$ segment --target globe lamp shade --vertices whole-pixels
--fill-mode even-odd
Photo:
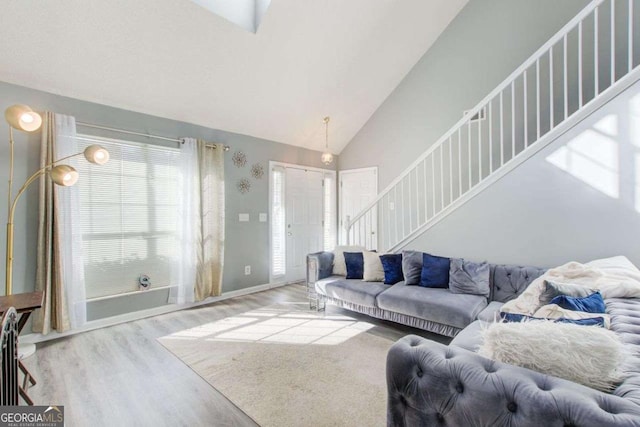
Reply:
[[[58,185],[67,187],[72,186],[78,181],[79,175],[77,171],[72,167],[68,165],[59,165],[52,168],[50,172],[50,176],[53,182]]]
[[[42,124],[42,119],[40,115],[32,110],[31,108],[25,105],[18,104],[9,107],[5,111],[5,118],[11,127],[23,131],[30,132],[38,130]]]
[[[110,156],[109,151],[99,145],[92,145],[87,147],[84,151],[84,156],[86,160],[93,164],[102,165],[106,164],[109,160]]]

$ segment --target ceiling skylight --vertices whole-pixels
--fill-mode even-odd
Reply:
[[[191,0],[195,3],[233,23],[251,32],[256,33],[259,26],[272,0]]]

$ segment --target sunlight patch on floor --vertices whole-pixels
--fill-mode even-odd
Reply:
[[[259,342],[264,343],[330,345],[340,344],[374,327],[372,324],[360,321],[344,315],[325,315],[321,313],[303,311],[295,306],[282,308],[268,307],[262,309],[254,310],[196,327],[174,333],[164,338],[182,340],[195,340],[237,342]]]

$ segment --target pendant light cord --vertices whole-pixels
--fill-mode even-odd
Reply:
[[[325,146],[327,153],[328,151],[328,136],[329,130],[328,132],[329,126],[330,117],[328,116],[324,118],[325,128],[326,132],[325,133]]]

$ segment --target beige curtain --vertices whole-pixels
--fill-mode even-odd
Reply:
[[[201,247],[198,251],[198,258],[195,288],[195,301],[201,301],[211,296],[219,296],[222,291],[222,280],[224,260],[225,226],[225,194],[224,171],[224,146],[220,144],[208,144],[204,141],[198,139],[197,143],[199,170],[201,234]]]
[[[58,216],[58,207],[55,201],[57,188],[45,173],[39,179],[38,239],[35,289],[44,292],[44,299],[42,308],[35,311],[32,329],[36,332],[47,334],[52,330],[63,331],[70,329],[70,320],[67,309],[62,277],[62,268],[60,223],[56,220]],[[55,115],[50,112],[46,112],[43,117],[40,164],[41,168],[55,160],[56,146],[56,134]]]

